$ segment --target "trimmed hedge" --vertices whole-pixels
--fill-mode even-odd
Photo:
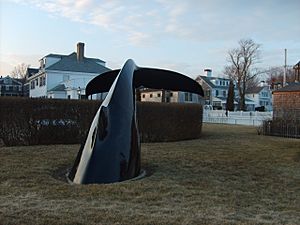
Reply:
[[[100,101],[80,100],[69,100],[37,99],[6,97],[0,97],[0,142],[3,142],[6,146],[21,145],[62,144],[68,144],[81,143],[84,141],[91,122],[95,114],[101,103]],[[144,103],[138,102],[137,107],[137,116],[140,134],[142,142],[178,141],[182,140],[199,138],[201,134],[202,122],[202,106],[198,104],[178,104],[156,103]]]
[[[187,104],[169,103],[165,103],[139,102],[137,105],[137,114],[140,136],[142,142],[152,142],[171,141],[175,141],[193,139],[199,138],[201,134],[202,124],[202,106],[199,104]]]

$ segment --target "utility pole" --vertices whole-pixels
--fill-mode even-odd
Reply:
[[[286,86],[286,81],[287,67],[287,49],[285,49],[285,59],[284,70],[283,83],[283,87]]]

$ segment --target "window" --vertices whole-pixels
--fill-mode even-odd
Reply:
[[[206,90],[206,96],[209,97],[210,97],[210,90]]]
[[[173,93],[171,91],[170,93],[170,97],[173,97]]]
[[[39,84],[38,79],[35,80],[36,84],[34,85],[38,86],[38,82]]]
[[[45,76],[42,76],[36,79],[36,87],[39,83],[40,88],[42,86],[45,86],[45,79],[46,81]]]
[[[159,93],[158,92],[157,97],[161,97],[161,94]]]
[[[263,92],[261,93],[262,97],[268,97],[268,92]]]
[[[145,94],[144,95],[143,93],[142,98],[145,98]]]
[[[188,101],[188,93],[185,93],[185,101]]]
[[[6,87],[6,91],[9,91],[9,85],[4,86]]]
[[[226,97],[226,91],[224,89],[223,93],[223,97]]]
[[[219,94],[219,90],[216,90],[216,96],[215,94],[216,98]]]
[[[186,91],[185,96],[185,100],[186,102],[191,101],[192,101],[192,96],[193,98],[192,93],[187,93]]]
[[[34,89],[35,87],[35,81],[33,81],[35,80],[31,81],[30,85],[30,89]]]
[[[221,101],[214,101],[213,104],[213,106],[219,107],[223,106],[222,105]]]
[[[45,82],[46,80],[45,76],[42,76],[40,79],[40,86],[45,86]]]
[[[152,96],[154,95],[150,94],[150,98],[154,97]]]

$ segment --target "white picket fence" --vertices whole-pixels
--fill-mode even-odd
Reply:
[[[252,112],[246,112],[240,111],[232,112],[228,112],[227,116],[225,110],[210,110],[204,109],[203,114],[203,122],[212,123],[233,124],[245,125],[256,126],[260,126],[264,120],[271,119],[272,119],[273,112],[256,112],[258,111]]]

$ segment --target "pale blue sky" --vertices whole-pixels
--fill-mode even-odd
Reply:
[[[107,62],[107,66],[111,68],[120,68],[127,58],[133,58],[139,66],[160,67],[176,70],[192,77],[202,74],[204,68],[212,68],[214,75],[221,75],[224,67],[227,63],[226,59],[228,50],[237,46],[238,39],[251,38],[256,42],[262,45],[262,58],[259,67],[267,68],[271,66],[280,66],[284,64],[284,49],[288,48],[288,64],[292,65],[300,61],[300,0],[155,0],[112,0],[108,1],[94,0],[0,0],[0,75],[6,75],[18,64],[23,62],[32,66],[38,66],[38,59],[50,53],[69,54],[75,50],[77,42],[85,42],[85,56],[99,58]]]

